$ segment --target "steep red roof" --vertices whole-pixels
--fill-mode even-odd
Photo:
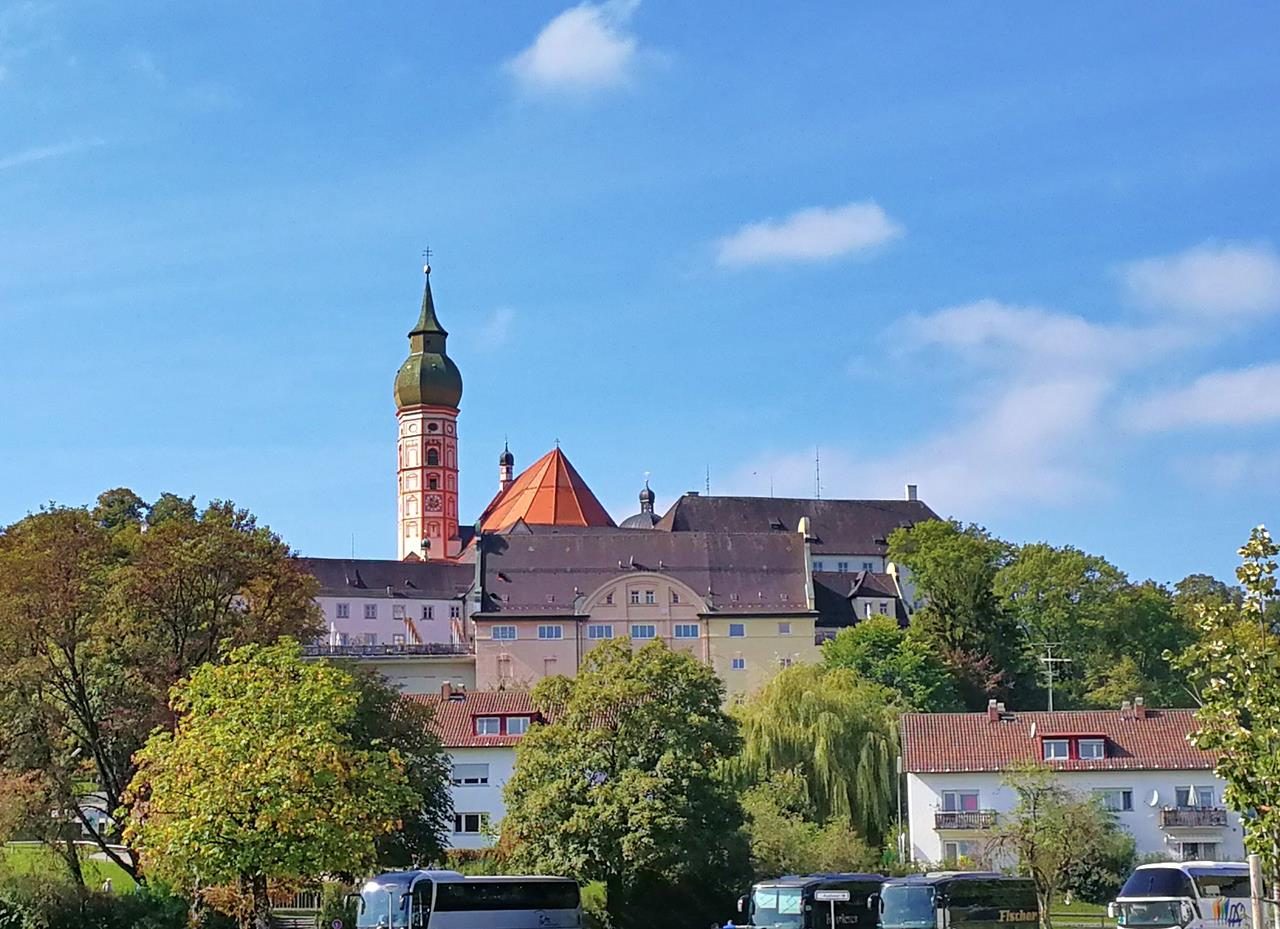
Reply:
[[[1105,737],[1108,757],[1097,760],[1076,759],[1048,762],[1055,769],[1068,771],[1149,769],[1154,770],[1213,769],[1216,757],[1191,745],[1189,735],[1197,729],[1192,710],[1145,710],[1145,718],[1130,711],[1071,711],[1006,713],[994,720],[986,713],[904,713],[901,722],[905,771],[912,773],[975,772],[1001,771],[1016,763],[1043,762],[1042,739],[1071,736]]]
[[[507,735],[503,724],[504,733],[499,735],[477,735],[474,721],[476,717],[493,717],[526,716],[535,721],[542,721],[542,717],[534,707],[528,692],[512,691],[488,691],[456,694],[450,699],[438,694],[424,694],[406,695],[406,699],[431,706],[436,710],[432,727],[445,748],[512,746],[519,742],[521,735]]]
[[[584,527],[614,527],[614,522],[588,486],[558,446],[539,459],[517,477],[508,489],[497,496],[488,506],[480,519],[482,532],[498,532],[508,529],[520,521],[530,525],[546,525]]]

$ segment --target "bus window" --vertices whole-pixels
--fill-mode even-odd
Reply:
[[[393,884],[369,884],[361,890],[361,901],[356,924],[359,929],[407,929],[409,895],[404,886]]]
[[[1204,898],[1220,897],[1245,898],[1250,897],[1250,882],[1247,874],[1236,875],[1206,871],[1192,871],[1193,879],[1200,896]]]
[[[932,929],[936,924],[935,897],[933,888],[926,885],[890,884],[883,887],[881,897],[883,903],[882,924],[886,929]]]
[[[432,893],[432,884],[430,880],[423,879],[414,884],[411,896],[412,904],[410,916],[410,923],[411,929],[426,929],[430,916]]]
[[[572,880],[520,881],[516,880],[488,881],[443,882],[437,886],[436,912],[463,912],[517,910],[574,910],[579,906],[580,896],[578,885]]]
[[[761,927],[800,927],[803,923],[803,890],[799,887],[758,887],[753,891],[751,921],[753,925]]]

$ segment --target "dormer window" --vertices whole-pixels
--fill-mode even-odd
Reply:
[[[1070,741],[1067,739],[1045,739],[1043,742],[1043,757],[1045,761],[1066,760],[1070,757]]]
[[[1083,760],[1100,760],[1106,757],[1105,739],[1094,738],[1092,739],[1080,739],[1078,745],[1078,757]]]

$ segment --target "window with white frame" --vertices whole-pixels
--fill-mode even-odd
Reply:
[[[450,618],[453,619],[457,619],[461,618],[461,606],[458,604],[453,604],[449,606]]]
[[[950,790],[942,792],[942,811],[947,812],[975,812],[979,810],[979,790]]]
[[[393,634],[392,641],[392,645],[402,645],[406,644],[406,638],[404,634]]]
[[[790,668],[793,664],[793,658],[789,656],[782,656],[777,659],[779,667],[784,668]]]
[[[434,620],[434,605],[427,605],[422,607],[422,619],[427,620]]]
[[[790,622],[778,622],[778,634],[781,636],[791,635],[792,630]]]
[[[493,716],[486,716],[475,718],[476,735],[500,735],[502,730],[501,723],[501,717]]]
[[[671,602],[673,604],[678,604],[681,602],[679,594],[674,590],[670,590]]]
[[[1208,861],[1217,860],[1219,856],[1219,843],[1213,842],[1196,841],[1192,842],[1185,841],[1177,844],[1179,858],[1184,861],[1192,861],[1203,860]]]
[[[488,825],[489,815],[485,813],[473,812],[454,813],[454,833],[477,835],[483,833]]]
[[[865,618],[872,618],[872,605],[869,601],[864,604],[864,614]]]
[[[699,637],[699,628],[697,624],[676,624],[674,628],[674,637],[684,639],[695,639]]]
[[[746,666],[745,659],[741,657],[735,657],[731,659],[731,670],[744,670]]]
[[[1105,810],[1112,812],[1131,812],[1133,808],[1133,790],[1126,788],[1100,788],[1093,792]]]
[[[845,561],[837,561],[837,572],[842,573],[848,573],[849,569],[849,562]]]
[[[883,601],[879,603],[879,613],[882,615],[888,615],[889,611],[889,606],[888,602]]]
[[[1213,808],[1215,804],[1215,791],[1213,787],[1197,786],[1185,786],[1175,788],[1175,803],[1178,808]]]
[[[374,646],[378,644],[378,638],[376,633],[362,633],[360,644],[367,646]]]
[[[745,625],[741,623],[731,623],[729,626],[729,637],[745,637]]]
[[[639,589],[633,589],[629,591],[629,602],[633,605],[638,605],[640,602],[640,593]]]
[[[647,605],[651,605],[656,604],[656,595],[654,590],[644,590],[644,603]]]
[[[1105,758],[1106,750],[1106,744],[1105,739],[1095,738],[1083,738],[1078,741],[1077,749],[1079,758],[1085,760],[1100,760]]]
[[[813,561],[813,572],[824,572],[824,563],[821,561]]]
[[[605,599],[605,603],[608,605],[613,605],[615,601],[614,594],[615,592],[611,591],[606,594]]]
[[[552,624],[550,625],[539,625],[538,630],[538,638],[541,640],[558,640],[563,638],[563,629],[562,625]]]
[[[451,779],[454,786],[480,786],[489,784],[490,766],[486,763],[463,763],[453,765]]]
[[[1065,760],[1069,758],[1070,750],[1070,743],[1068,739],[1045,739],[1043,742],[1043,759],[1048,761],[1053,760]]]
[[[526,716],[511,716],[506,719],[506,734],[511,735],[522,735],[527,732],[530,724],[530,717]]]
[[[517,639],[517,627],[513,625],[494,625],[491,630],[491,639],[496,640],[511,641]]]
[[[656,637],[656,626],[653,624],[631,624],[631,638],[641,640],[652,639]]]
[[[336,618],[341,619],[346,619],[350,618],[350,603],[338,603],[336,606]]]
[[[364,619],[377,619],[378,608],[376,603],[364,604]]]
[[[979,843],[972,840],[951,840],[943,842],[943,852],[944,862],[953,863],[973,860],[980,852]]]
[[[400,620],[404,620],[406,617],[405,605],[393,604],[392,611],[393,609],[393,619]]]
[[[588,638],[598,640],[609,639],[613,639],[613,627],[609,624],[594,624],[588,626]]]
[[[862,564],[862,570],[868,572],[872,572],[874,568],[873,562],[868,561],[864,561]]]

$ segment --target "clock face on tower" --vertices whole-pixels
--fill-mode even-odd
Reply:
[[[436,494],[428,494],[425,499],[425,506],[428,511],[438,511],[441,509],[442,499],[440,495]]]

